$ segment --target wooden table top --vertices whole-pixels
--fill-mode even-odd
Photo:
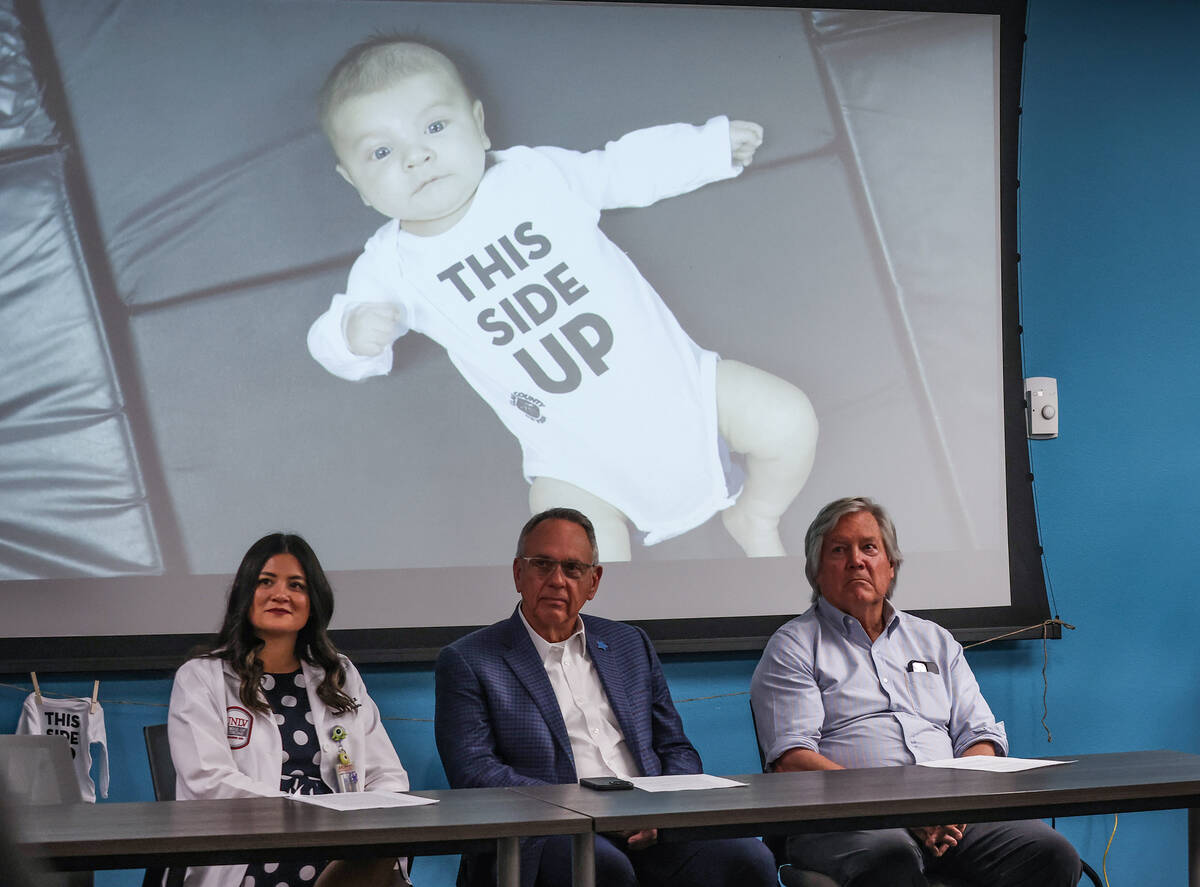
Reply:
[[[1003,773],[910,766],[734,776],[748,786],[741,788],[653,793],[642,791],[593,791],[573,784],[514,788],[530,797],[560,805],[590,817],[600,832],[651,827],[690,830],[689,834],[760,834],[922,825],[934,821],[971,822],[1200,806],[1200,755],[1169,751],[1147,751],[1060,757],[1073,763],[1011,773]]]
[[[152,865],[215,864],[326,855],[337,859],[358,856],[457,852],[501,838],[549,834],[581,834],[591,831],[591,821],[583,815],[500,788],[412,792],[440,800],[434,805],[353,811],[336,811],[283,798],[244,798],[221,800],[84,804],[25,807],[15,812],[18,844],[31,853],[60,867],[119,868]]]

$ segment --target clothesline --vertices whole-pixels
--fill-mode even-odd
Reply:
[[[1074,631],[1075,626],[1058,619],[1048,619],[1042,622],[1004,634],[964,646],[964,649],[969,649],[1026,632],[1033,629],[1041,628],[1043,632],[1043,673],[1044,689],[1046,689],[1045,663],[1048,658],[1048,653],[1045,648],[1045,638],[1049,628],[1055,624]],[[725,693],[674,699],[677,705],[749,695],[748,689]],[[100,699],[105,706],[136,706],[166,709],[168,703],[110,699]],[[431,723],[434,719],[426,717],[409,717],[380,715],[386,721]],[[14,690],[24,695],[34,692],[34,688],[15,684],[0,682],[0,689]],[[67,698],[78,695],[53,691],[41,690],[43,695]],[[1043,699],[1043,726],[1049,738],[1050,732],[1046,722],[1047,715],[1045,693]]]
[[[167,709],[167,703],[111,699],[101,697],[99,701],[106,707],[123,705]],[[729,697],[747,696],[748,690],[679,699],[674,700],[677,705],[688,703],[706,701]],[[432,723],[434,719],[426,717],[413,717],[391,716],[381,714],[381,719],[387,721],[412,722],[425,722]],[[0,688],[19,692],[23,697],[34,691],[32,687],[0,682]],[[78,694],[65,693],[47,690],[43,688],[41,693],[45,696],[52,696],[62,698],[78,697]]]

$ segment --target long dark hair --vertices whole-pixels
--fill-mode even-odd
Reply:
[[[297,635],[295,653],[299,659],[324,669],[324,676],[316,691],[319,698],[336,713],[353,711],[358,705],[343,691],[346,675],[337,650],[326,632],[334,607],[332,589],[316,555],[304,539],[296,534],[272,533],[260,539],[245,553],[229,591],[224,619],[215,645],[202,654],[227,661],[241,680],[239,698],[247,708],[267,714],[270,709],[259,689],[263,673],[263,664],[258,654],[265,642],[256,634],[249,617],[262,569],[269,559],[280,554],[291,554],[299,562],[306,580],[310,617]]]

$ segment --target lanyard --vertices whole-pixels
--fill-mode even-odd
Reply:
[[[360,790],[359,775],[349,755],[345,749],[343,743],[347,735],[345,728],[338,724],[331,730],[331,737],[338,745],[337,753],[338,763],[336,769],[337,786],[339,792],[356,792]]]

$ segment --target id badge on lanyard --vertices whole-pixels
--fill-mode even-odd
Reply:
[[[338,745],[337,755],[338,763],[336,769],[337,788],[340,793],[361,791],[359,781],[359,775],[350,757],[342,744],[348,734],[341,725],[336,725],[331,732],[331,737]]]

